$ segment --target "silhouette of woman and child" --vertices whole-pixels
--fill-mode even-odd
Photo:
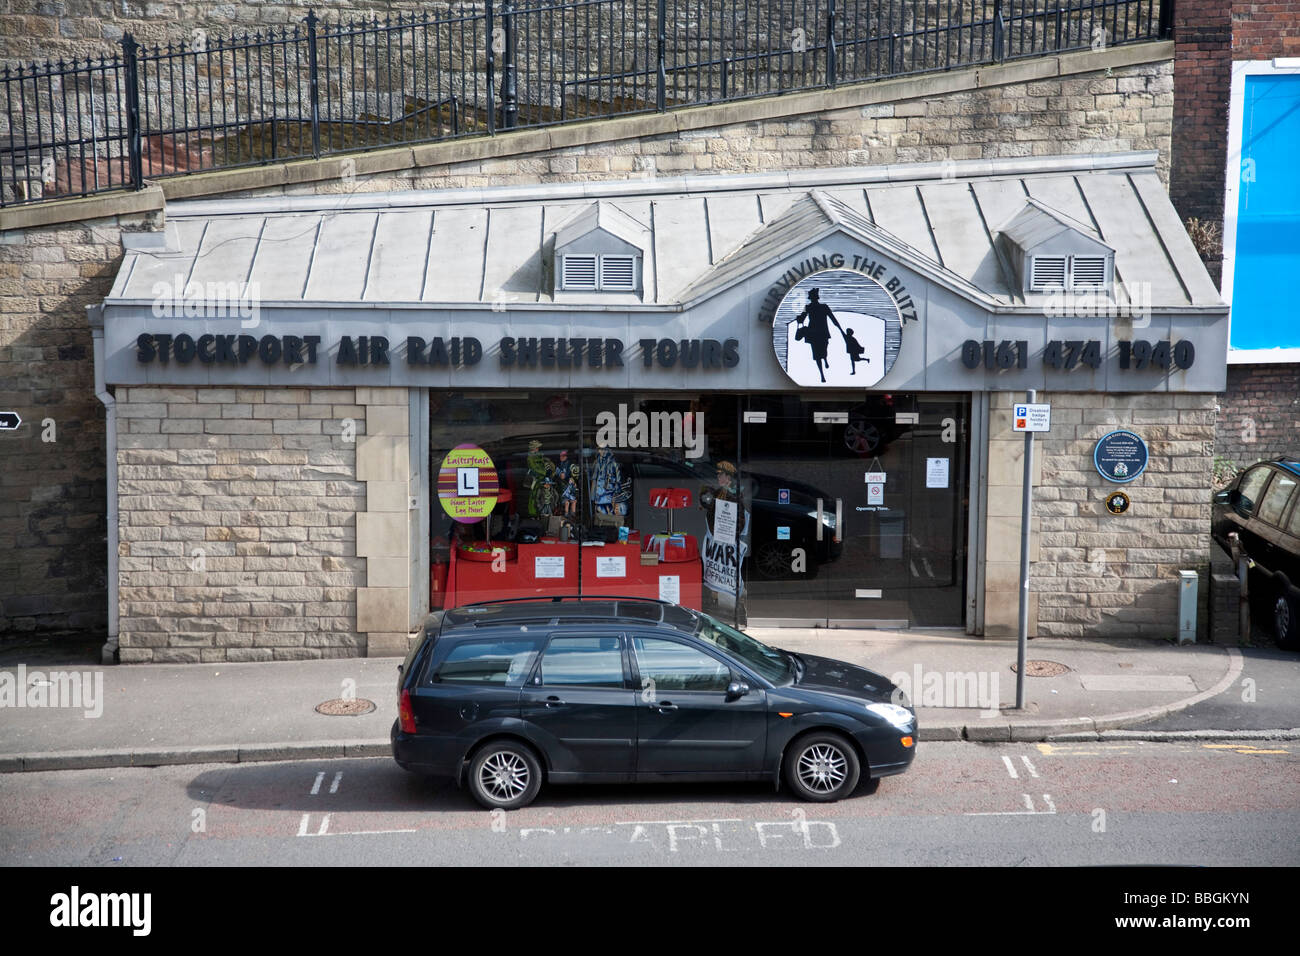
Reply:
[[[840,331],[851,365],[851,374],[856,374],[856,363],[861,360],[870,363],[870,358],[864,358],[865,348],[855,339],[852,328],[845,330],[840,324],[829,307],[820,301],[818,289],[814,288],[808,292],[808,303],[795,320],[798,327],[794,337],[805,342],[810,346],[822,383],[826,382],[824,370],[829,368],[827,349],[831,337],[828,320]]]

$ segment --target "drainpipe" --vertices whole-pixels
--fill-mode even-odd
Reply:
[[[94,382],[96,396],[106,408],[107,547],[108,639],[101,652],[101,664],[117,664],[119,643],[119,552],[117,438],[117,418],[115,398],[107,389],[105,383],[104,328],[103,305],[86,306],[93,340]]]

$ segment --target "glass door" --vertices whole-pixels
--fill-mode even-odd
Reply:
[[[742,427],[743,483],[751,492],[753,517],[745,572],[747,616],[754,621],[811,625],[956,626],[963,622],[968,402],[962,397],[859,392],[812,401],[789,395],[749,397]]]

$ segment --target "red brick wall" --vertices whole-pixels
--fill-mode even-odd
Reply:
[[[1282,454],[1300,458],[1300,364],[1232,365],[1228,367],[1227,388],[1217,420],[1215,452],[1240,468]]]
[[[1177,0],[1174,24],[1175,53],[1174,102],[1170,190],[1171,198],[1182,219],[1195,218],[1222,223],[1232,51],[1232,0]]]
[[[1268,2],[1247,2],[1236,0],[1232,4],[1232,59],[1237,60],[1264,60],[1276,57],[1300,56],[1300,0],[1272,0]]]

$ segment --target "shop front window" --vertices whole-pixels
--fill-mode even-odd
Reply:
[[[588,594],[650,597],[698,608],[716,606],[705,596],[706,540],[711,540],[715,499],[727,499],[727,482],[736,487],[736,399],[685,399],[630,392],[587,394],[528,392],[504,393],[434,392],[431,397],[431,474],[437,476],[431,548],[433,606],[454,606],[501,598]],[[474,502],[457,470],[462,460],[482,453],[474,462],[490,462],[497,481],[480,489],[482,502]],[[453,515],[442,499],[456,499],[466,514]]]

